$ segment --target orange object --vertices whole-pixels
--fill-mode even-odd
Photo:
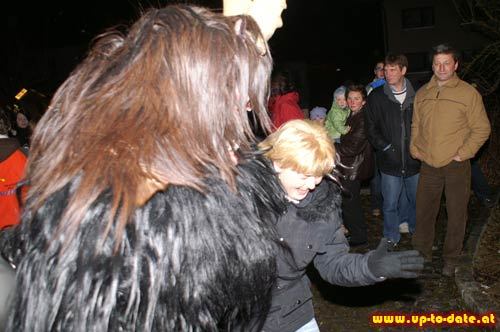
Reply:
[[[20,196],[17,189],[18,184],[23,179],[27,157],[18,149],[4,160],[0,162],[0,229],[10,226],[15,225],[19,223],[21,211]]]

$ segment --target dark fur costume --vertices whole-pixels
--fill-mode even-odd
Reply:
[[[70,187],[60,191],[41,207],[34,216],[25,215],[21,226],[1,242],[4,253],[17,265],[17,295],[10,313],[8,331],[181,331],[250,330],[248,324],[251,316],[260,315],[264,320],[270,303],[271,290],[276,278],[275,254],[276,236],[273,223],[285,206],[284,195],[270,166],[258,158],[239,167],[238,186],[239,194],[235,196],[213,171],[207,179],[207,196],[187,187],[171,186],[156,195],[141,209],[136,212],[134,221],[128,224],[118,254],[113,254],[113,242],[110,234],[102,245],[98,244],[106,223],[110,197],[103,197],[88,211],[75,236],[67,248],[63,251],[64,236],[55,233],[68,198]]]

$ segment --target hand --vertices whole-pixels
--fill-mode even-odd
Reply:
[[[351,130],[351,126],[346,126],[346,129],[345,134],[346,134]]]
[[[456,155],[452,158],[454,161],[460,162],[463,160],[461,158],[458,154]]]
[[[416,153],[412,153],[412,156],[414,159],[421,160],[421,156],[419,152],[414,152]]]
[[[388,252],[388,248],[393,245],[385,238],[382,238],[377,248],[371,252],[371,255],[368,259],[368,267],[372,273],[377,277],[394,278],[416,278],[419,272],[423,269],[424,259],[419,253],[418,251],[414,250],[394,252]]]

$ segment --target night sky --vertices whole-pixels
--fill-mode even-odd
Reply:
[[[308,1],[300,0],[288,0],[288,8],[283,14],[284,27],[278,30],[270,41],[271,49],[276,65],[286,64],[298,69],[304,88],[304,99],[308,106],[329,106],[333,90],[347,79],[366,83],[372,76],[373,63],[384,55],[380,10],[376,0],[353,0],[346,2],[319,0]],[[3,43],[0,62],[2,79],[0,86],[0,102],[5,103],[22,87],[32,88],[50,96],[83,57],[92,38],[106,28],[119,24],[127,25],[135,20],[142,9],[150,7],[150,3],[166,4],[170,1],[108,0],[95,3],[87,1],[69,1],[59,4],[47,1],[28,6],[22,2],[11,10],[1,12],[3,28],[0,33]],[[199,0],[190,2],[216,9],[222,8],[222,0]]]

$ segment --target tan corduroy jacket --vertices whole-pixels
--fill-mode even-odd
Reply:
[[[438,86],[435,76],[417,92],[414,101],[414,107],[410,151],[413,156],[420,155],[422,161],[436,168],[445,166],[451,162],[454,156],[459,155],[462,160],[466,160],[472,158],[490,135],[490,125],[481,96],[475,88],[460,79],[455,73],[452,78],[442,86]]]

